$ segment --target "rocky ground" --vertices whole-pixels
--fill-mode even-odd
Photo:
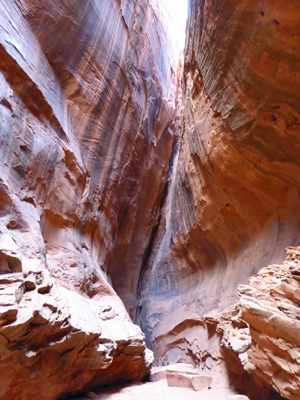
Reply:
[[[115,389],[105,390],[98,392],[92,392],[87,396],[79,398],[82,400],[87,400],[91,399],[100,400],[142,400],[140,399],[149,400],[147,399],[156,400],[231,400],[248,400],[248,397],[238,394],[229,388],[222,388],[206,390],[200,392],[196,392],[187,388],[176,388],[167,386],[166,382],[149,382],[126,386]]]
[[[214,383],[212,378],[199,374],[198,370],[187,364],[176,364],[165,367],[154,367],[150,376],[149,381],[137,384],[126,386],[120,386],[116,388],[106,389],[99,391],[90,392],[85,396],[80,398],[80,400],[86,400],[90,399],[101,400],[138,400],[142,399],[161,400],[180,400],[184,399],[191,400],[248,400],[248,397],[238,393],[231,388],[222,386],[218,382]]]

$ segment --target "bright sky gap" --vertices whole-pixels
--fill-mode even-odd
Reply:
[[[176,34],[179,43],[180,49],[184,49],[185,35],[185,29],[187,17],[188,1],[189,0],[164,0],[164,2],[172,20],[174,24],[174,26],[172,30],[174,30],[174,34]]]

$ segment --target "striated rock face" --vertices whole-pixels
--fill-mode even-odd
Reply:
[[[167,182],[171,154],[176,137],[173,124],[177,77],[177,61],[163,25],[164,14],[157,1],[82,0],[14,0],[0,2],[0,294],[0,397],[7,400],[35,398],[55,399],[60,395],[84,390],[95,385],[140,378],[148,372],[151,359],[145,348],[144,338],[139,328],[133,326],[123,305],[111,285],[117,290],[131,314],[135,312],[139,278],[153,230],[159,218],[159,211]]]
[[[299,2],[239,0],[191,0],[184,63],[182,67],[165,30],[165,11],[159,0],[0,0],[0,398],[21,400],[66,398],[107,384],[141,379],[151,371],[152,353],[147,350],[142,330],[131,322],[130,316],[142,326],[159,364],[187,362],[197,368],[181,375],[174,371],[165,373],[170,386],[179,384],[198,390],[235,385],[257,400],[280,398],[270,391],[269,385],[290,400],[299,399],[299,248],[290,248],[285,265],[277,265],[287,244],[296,245],[299,237],[300,150],[300,75],[298,70],[300,54]],[[250,286],[240,286],[240,303],[233,305],[237,300],[238,286],[263,267],[272,264],[250,280]],[[182,101],[182,128],[180,141],[177,134]],[[183,67],[182,92],[178,81]]]
[[[241,312],[241,318],[249,324],[249,346],[245,355],[245,348],[241,353],[240,357],[244,366],[245,370],[263,380],[273,387],[284,397],[291,400],[296,400],[300,398],[300,316],[299,308],[300,304],[300,248],[289,247],[287,251],[287,257],[283,265],[271,265],[259,271],[259,273],[250,279],[249,286],[241,286],[239,308]]]
[[[189,361],[199,365],[208,359],[210,364],[219,357],[211,345],[208,354],[205,349],[212,338],[202,319],[206,314],[213,318],[223,309],[236,302],[239,284],[247,282],[250,276],[266,265],[279,262],[286,246],[298,244],[300,212],[299,206],[300,172],[299,156],[300,108],[299,100],[300,78],[298,69],[300,53],[299,2],[232,0],[227,1],[191,0],[190,5],[183,77],[183,127],[178,158],[174,164],[172,180],[159,235],[148,268],[142,292],[143,306],[140,317],[142,326],[153,343],[153,347],[159,363]]]

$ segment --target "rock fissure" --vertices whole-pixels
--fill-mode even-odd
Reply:
[[[162,380],[171,388],[202,391],[205,399],[220,398],[262,400],[300,400],[299,335],[299,273],[300,113],[300,57],[299,2],[239,0],[190,0],[184,54],[180,55],[179,40],[168,25],[172,19],[164,3],[157,0],[89,0],[83,5],[81,0],[0,0],[0,399],[12,400],[71,398],[89,392],[89,398],[99,398],[93,391],[102,386],[139,381],[150,373],[154,354],[156,366],[150,378],[156,385]],[[281,264],[286,247],[286,260]]]
[[[165,186],[158,208],[159,212],[158,219],[152,230],[148,245],[145,251],[142,261],[139,278],[137,290],[137,307],[135,317],[135,322],[140,326],[142,322],[141,319],[141,315],[143,304],[143,293],[146,277],[149,272],[148,270],[149,266],[150,259],[154,251],[154,246],[158,239],[159,230],[161,226],[161,219],[164,211],[165,204],[170,188],[170,183],[172,176],[173,167],[177,157],[178,151],[178,145],[176,142],[173,146],[173,151],[170,159],[168,180],[165,184]],[[151,347],[151,343],[147,344]]]

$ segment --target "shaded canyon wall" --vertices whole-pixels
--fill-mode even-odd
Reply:
[[[148,372],[153,356],[146,350],[142,331],[132,324],[124,307],[111,285],[118,291],[130,312],[135,311],[140,268],[154,227],[159,217],[159,210],[167,182],[170,158],[176,137],[173,124],[177,81],[177,61],[163,23],[164,13],[158,2],[103,0],[76,1],[58,0],[1,0],[0,8],[0,262],[0,397],[7,399],[35,398],[56,399],[59,395],[86,390],[100,384],[141,378]]]

